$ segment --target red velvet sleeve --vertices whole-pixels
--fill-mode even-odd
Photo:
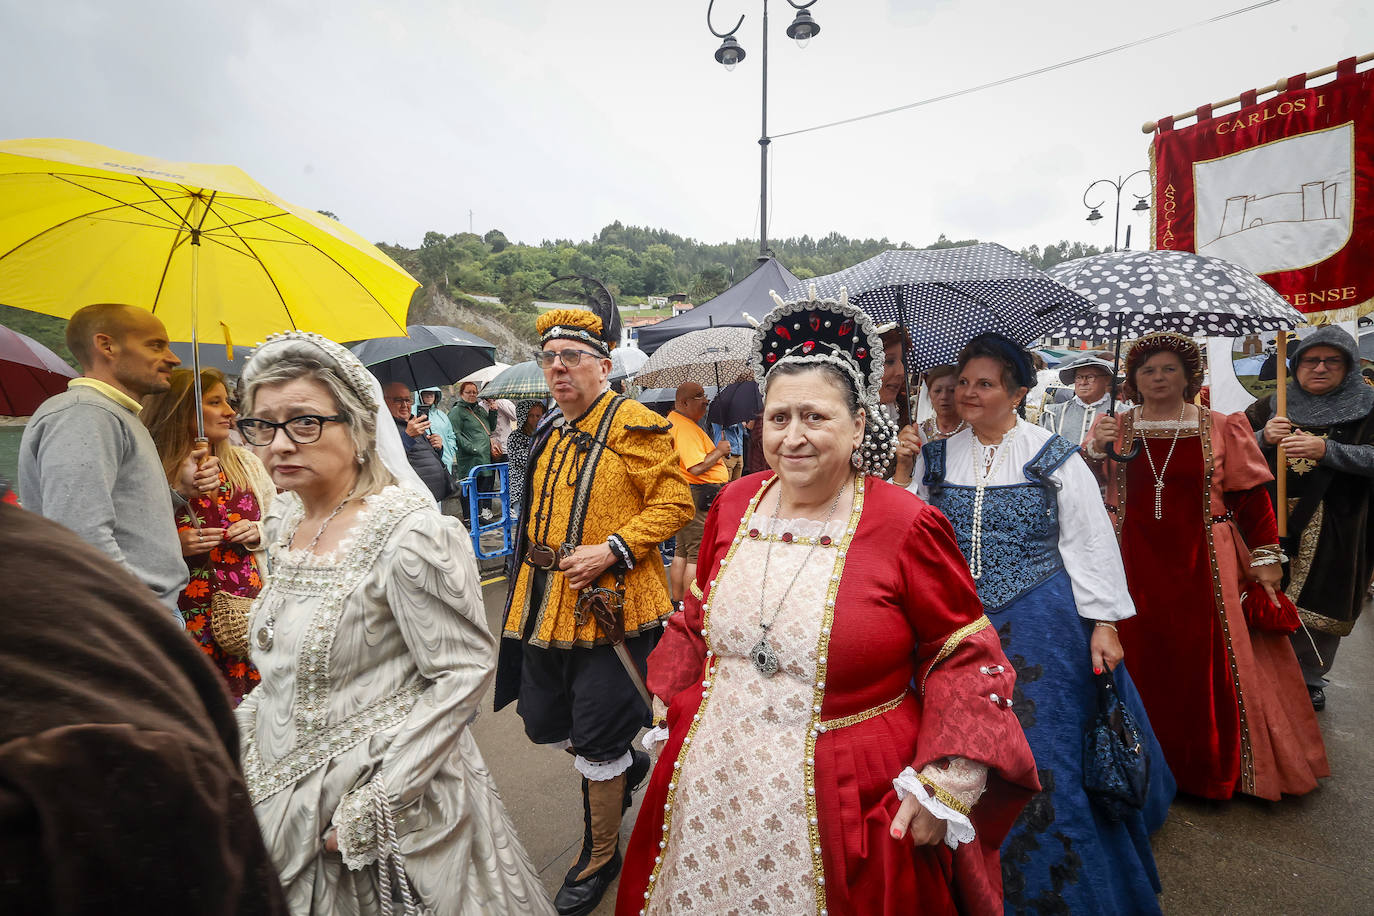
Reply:
[[[1227,492],[1245,490],[1271,483],[1274,477],[1255,439],[1255,435],[1243,413],[1223,414],[1212,412],[1213,430],[1213,452],[1222,472],[1222,489]]]
[[[697,575],[683,600],[683,609],[670,615],[659,643],[649,656],[646,684],[652,694],[669,704],[679,692],[698,683],[703,679],[706,647],[702,633],[704,618],[701,596],[707,592],[707,586],[724,556],[723,548],[717,542],[723,501],[718,498],[706,517],[697,564]]]
[[[1271,499],[1265,486],[1257,486],[1247,490],[1227,492],[1224,496],[1225,504],[1232,514],[1246,545],[1252,548],[1277,544],[1278,538],[1276,521]]]
[[[959,756],[988,765],[992,774],[1027,791],[1039,789],[1032,753],[1008,701],[1014,692],[1015,674],[1000,645],[999,637],[985,614],[950,524],[939,511],[927,505],[916,519],[905,545],[908,617],[917,635],[917,688],[923,704],[923,721],[912,768],[917,770],[944,757]]]

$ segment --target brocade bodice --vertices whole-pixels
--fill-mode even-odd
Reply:
[[[1026,483],[985,487],[983,499],[981,534],[982,575],[974,581],[986,611],[992,615],[1064,567],[1059,550],[1059,518],[1057,490],[1050,475],[1078,449],[1074,444],[1056,434],[1022,467]],[[922,482],[929,490],[930,500],[951,522],[960,548],[967,559],[971,554],[976,487],[945,483],[947,439],[929,442],[923,449],[926,471]]]

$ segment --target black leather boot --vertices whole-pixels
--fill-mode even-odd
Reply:
[[[611,780],[601,781],[582,780],[585,826],[582,853],[569,871],[562,886],[555,896],[554,905],[560,916],[587,916],[598,906],[609,886],[619,874],[623,863],[618,841],[622,815],[625,807],[623,800],[629,793],[628,771]]]

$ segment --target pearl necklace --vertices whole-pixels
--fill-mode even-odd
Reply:
[[[271,648],[274,642],[275,615],[280,602],[272,606],[264,623],[256,632],[255,639],[258,648],[265,651]],[[345,498],[330,514],[319,527],[305,552],[312,553],[319,542],[328,526],[354,497],[356,489],[351,491]],[[297,532],[293,531],[287,542],[288,549]]]
[[[1165,484],[1164,476],[1180,437],[1182,430],[1183,419],[1186,412],[1187,404],[1186,399],[1181,408],[1171,444],[1162,465],[1157,471],[1147,442],[1142,443],[1149,467],[1154,478],[1154,518],[1158,520],[1162,519],[1162,495]],[[1144,415],[1142,407],[1141,415],[1143,421]]]
[[[994,457],[988,462],[976,432],[970,436],[975,486],[969,562],[970,571],[974,580],[980,580],[983,573],[982,556],[982,526],[985,489],[989,480],[995,477],[1009,449],[1010,444],[1018,428],[1014,426],[1005,433],[1000,442],[990,447],[996,451]]]
[[[809,545],[798,572],[789,583],[781,599],[766,622],[764,621],[766,596],[765,592],[774,539],[769,538],[765,556],[760,586],[759,617],[758,621],[761,631],[760,638],[750,651],[751,660],[755,668],[765,677],[772,677],[780,669],[780,660],[768,637],[769,631],[781,613],[793,588],[821,540],[817,538]],[[837,492],[822,525],[823,529],[831,520],[841,497],[847,488],[845,483]],[[778,499],[770,520],[770,530],[774,529],[781,508],[782,494],[779,489]],[[792,540],[779,539],[786,543],[796,543]]]

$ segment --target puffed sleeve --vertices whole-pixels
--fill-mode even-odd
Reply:
[[[643,509],[621,526],[611,537],[617,553],[631,555],[625,565],[632,567],[652,550],[672,536],[692,519],[694,509],[691,491],[682,475],[678,457],[666,428],[649,428],[627,429],[616,445],[632,485],[641,496]]]
[[[703,599],[709,591],[709,582],[721,560],[717,537],[723,503],[719,498],[708,512],[697,562],[697,574],[683,598],[682,609],[669,617],[659,642],[649,657],[646,684],[653,695],[668,703],[683,690],[700,683],[704,672],[707,648],[702,632],[704,621]]]
[[[394,812],[418,799],[447,759],[454,753],[461,733],[473,719],[494,675],[496,641],[486,623],[480,581],[469,538],[458,521],[426,508],[410,514],[385,555],[389,557],[390,574],[385,583],[385,599],[426,686],[392,740],[372,781],[344,795],[333,818],[344,863],[355,870],[379,858],[376,811]]]
[[[967,816],[980,841],[995,850],[1028,796],[1040,788],[1033,758],[1020,724],[1011,709],[1016,674],[1001,648],[999,637],[984,612],[949,522],[933,507],[925,506],[915,520],[903,546],[908,615],[918,640],[916,686],[923,703],[923,721],[910,771],[928,776],[927,786],[945,781],[937,772],[948,761],[961,761],[975,783],[974,798],[983,795],[976,805],[949,805]],[[985,768],[986,794],[976,784],[985,773],[971,763]]]
[[[1058,546],[1065,569],[1069,576],[1079,616],[1086,619],[1115,621],[1134,616],[1135,609],[1129,593],[1119,547],[1095,477],[1080,454],[1072,454],[1051,476],[1058,487],[1057,496],[1060,520]]]

